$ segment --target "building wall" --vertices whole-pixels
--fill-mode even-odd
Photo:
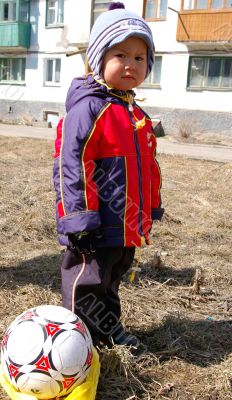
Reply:
[[[25,84],[10,85],[6,84],[0,85],[0,119],[5,120],[13,120],[31,119],[42,120],[44,115],[44,111],[56,111],[63,114],[66,94],[71,82],[74,77],[85,73],[85,58],[82,54],[71,57],[66,57],[66,53],[76,49],[76,43],[85,43],[88,41],[90,26],[91,4],[91,0],[79,0],[83,7],[78,7],[78,13],[76,0],[65,0],[64,23],[63,27],[46,27],[45,23],[46,15],[46,4],[45,0],[31,1],[31,44],[26,59],[26,71]],[[59,85],[45,85],[44,80],[44,61],[49,58],[61,58],[61,80]]]
[[[178,19],[178,14],[172,10],[168,9],[167,17],[166,21],[152,22],[150,24],[153,34],[156,47],[156,53],[162,55],[163,59],[162,64],[161,85],[161,89],[144,89],[143,93],[146,98],[146,106],[187,109],[188,110],[199,110],[225,112],[232,112],[232,91],[224,91],[208,90],[196,91],[187,89],[187,76],[189,57],[189,52],[186,45],[176,41],[176,30]],[[168,5],[174,9],[180,10],[180,6],[181,0],[169,0]],[[200,45],[196,45],[201,51],[195,50],[193,54],[212,55],[212,51],[206,51],[203,53]],[[214,55],[220,55],[220,51],[216,51]],[[230,52],[226,54],[232,56],[232,47]]]
[[[76,49],[78,43],[88,43],[91,20],[91,0],[78,0],[78,8],[76,0],[65,0],[64,27],[45,27],[45,21],[46,15],[45,0],[31,1],[31,22],[32,26],[31,45],[27,56],[26,71],[26,85],[0,85],[0,119],[19,119],[25,117],[40,120],[44,119],[45,111],[57,111],[61,116],[65,111],[64,105],[67,91],[72,79],[76,76],[84,74],[85,70],[85,63],[84,54],[80,54],[70,57],[66,57],[66,53]],[[187,76],[189,57],[189,51],[186,45],[176,41],[176,33],[178,18],[178,13],[168,8],[167,19],[163,21],[149,22],[154,38],[156,50],[156,54],[163,56],[160,88],[150,88],[140,87],[137,91],[139,97],[146,97],[143,106],[154,116],[160,116],[168,133],[176,132],[180,119],[189,119],[189,123],[193,122],[198,131],[223,131],[232,134],[232,123],[231,119],[232,103],[232,91],[211,91],[207,90],[195,91],[187,89]],[[57,86],[44,86],[44,63],[46,58],[61,58],[61,83]],[[142,16],[143,0],[124,0],[125,7]],[[181,0],[169,0],[168,6],[178,11],[180,7]],[[199,54],[196,46],[192,54]],[[200,48],[200,54],[208,54],[206,49],[204,53]]]
[[[187,89],[187,75],[189,59],[189,50],[186,45],[176,41],[176,30],[178,19],[178,13],[168,8],[167,21],[151,22],[150,26],[153,32],[157,55],[162,55],[162,68],[160,89],[154,89],[138,88],[138,95],[145,98],[144,107],[153,117],[161,119],[166,133],[177,133],[181,126],[193,132],[212,132],[232,134],[232,91],[224,91],[208,90],[196,91]],[[196,44],[194,50],[191,54],[212,55],[212,49],[213,48],[205,46],[205,51],[202,51],[202,46]],[[168,6],[176,10],[180,10],[180,0],[169,0]],[[218,50],[213,54],[218,55],[223,54],[223,44],[222,51]],[[227,56],[232,56],[232,51],[227,53]]]

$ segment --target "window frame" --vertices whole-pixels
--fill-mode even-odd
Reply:
[[[98,16],[103,12],[107,11],[108,9],[108,7],[111,2],[111,0],[92,0],[91,15],[91,27],[92,27],[94,23]],[[95,9],[97,4],[105,4],[105,8],[103,5],[102,10],[99,14],[99,15],[96,15],[96,9]]]
[[[166,16],[164,17],[157,16],[158,12],[159,9],[160,11],[160,2],[163,0],[152,0],[154,1],[154,5],[156,12],[156,16],[152,18],[147,18],[146,15],[146,10],[147,0],[143,0],[143,18],[147,21],[166,21],[167,17],[167,10],[166,11]],[[168,0],[167,2],[167,8],[168,10]]]
[[[17,1],[15,0],[12,1],[8,0],[9,1],[5,0],[1,2],[0,3],[0,23],[5,22],[5,23],[9,22],[13,22],[17,21]],[[4,12],[5,14],[4,7],[6,5],[8,5],[8,18],[6,19],[4,19]],[[10,17],[9,19],[9,14],[11,14]]]
[[[231,82],[231,86],[227,87],[221,85],[223,78],[222,72],[224,69],[225,60],[231,60],[231,64],[232,62],[232,57],[208,56],[204,56],[197,55],[193,56],[190,56],[189,59],[188,67],[187,84],[187,88],[185,88],[189,91],[201,91],[205,90],[212,91],[232,91],[232,84]],[[203,68],[203,75],[201,81],[201,85],[191,85],[191,77],[192,65],[192,61],[195,57],[195,59],[197,58],[203,60],[204,63]],[[210,60],[215,60],[219,59],[221,63],[220,66],[219,85],[217,86],[208,85],[209,71]]]
[[[63,27],[64,25],[64,0],[46,0],[46,15],[45,22],[46,28]],[[53,9],[55,10],[55,15],[54,22],[49,22],[49,10],[50,10]],[[49,2],[51,1],[55,1],[55,7],[49,7]],[[62,17],[62,21],[59,21],[59,13],[61,13]]]
[[[44,58],[44,86],[49,87],[60,87],[61,85],[61,67],[62,61],[61,63],[61,58],[54,57]],[[51,61],[53,62],[52,67],[52,80],[47,80],[48,68],[48,62]],[[57,65],[57,61],[59,61],[60,65],[59,66],[59,81],[56,81],[55,78],[57,72],[56,69]]]
[[[202,12],[202,10],[232,10],[231,6],[228,5],[228,0],[223,0],[223,7],[216,8],[212,7],[213,0],[207,0],[207,7],[205,8],[197,8],[197,2],[200,0],[192,0],[193,2],[193,8],[188,9],[184,7],[185,0],[181,0],[181,9],[180,7],[181,12]]]
[[[13,84],[20,84],[24,85],[25,84],[26,66],[26,58],[24,57],[0,57],[0,84],[4,84],[8,83]],[[6,72],[8,75],[7,79],[2,79],[2,73],[1,68],[4,68],[4,64],[2,67],[2,61],[8,61],[9,66],[8,64],[5,68],[9,68],[9,71]],[[13,64],[15,60],[18,60],[18,71],[16,71],[17,75],[20,75],[21,79],[11,79],[11,75],[12,77],[14,73],[13,70],[14,66]]]
[[[161,89],[162,70],[163,58],[163,56],[159,54],[155,54],[155,59],[152,70],[148,77],[147,77],[145,81],[143,81],[140,85],[141,88],[150,88]],[[160,64],[160,68],[159,73],[160,77],[159,82],[152,81],[153,78],[155,74],[156,58],[158,58],[161,60]]]

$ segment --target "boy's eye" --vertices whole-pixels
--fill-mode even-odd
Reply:
[[[124,58],[126,56],[124,54],[120,53],[119,53],[115,55],[117,56],[116,57],[120,58]]]
[[[138,57],[135,57],[136,61],[143,61],[144,59],[144,58],[140,56],[136,56]]]

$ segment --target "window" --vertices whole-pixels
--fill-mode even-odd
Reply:
[[[232,7],[232,0],[187,0],[183,0],[183,3],[182,8],[185,10],[192,10],[211,9],[220,9]]]
[[[0,82],[24,82],[25,80],[25,71],[26,59],[24,58],[0,58]]]
[[[10,1],[1,1],[0,4],[0,22],[3,21],[15,21],[16,19],[16,1],[8,0]]]
[[[141,85],[142,86],[149,86],[151,85],[156,86],[160,86],[161,78],[162,60],[162,56],[155,56],[155,59],[151,73],[149,75],[146,79]]]
[[[232,58],[228,57],[227,58],[211,57],[190,57],[189,68],[188,88],[197,88],[220,89],[232,88]]]
[[[27,0],[21,0],[19,10],[19,21],[26,22],[30,21],[29,20],[29,1]]]
[[[215,8],[215,9],[219,8],[223,8],[224,6],[224,0],[212,0],[211,4],[211,8]]]
[[[0,82],[24,82],[25,80],[25,58],[0,58]]]
[[[190,86],[200,87],[203,86],[204,68],[204,59],[200,58],[192,58],[191,61],[190,83],[189,87]]]
[[[60,82],[61,63],[61,59],[46,59],[45,62],[45,85],[49,86],[50,85],[58,85]]]
[[[184,0],[184,3],[183,8],[187,10],[199,9],[207,9],[208,7],[208,0]]]
[[[110,3],[111,3],[111,1],[103,0],[94,0],[93,7],[93,15],[92,22],[94,23],[98,16],[103,12],[107,11]]]
[[[194,4],[195,0],[184,0],[183,7],[183,9],[188,10],[194,9]]]
[[[207,9],[208,1],[209,0],[197,0],[195,8],[198,9]]]
[[[64,20],[64,0],[47,0],[47,7],[46,20],[46,24],[47,26],[54,25],[58,25],[63,24]]]
[[[167,14],[167,8],[168,0],[144,0],[143,7],[143,15],[146,20],[165,19]]]

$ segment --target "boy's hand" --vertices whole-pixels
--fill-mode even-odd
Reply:
[[[70,241],[72,244],[72,248],[80,253],[84,254],[88,254],[93,253],[96,251],[96,242],[101,236],[98,230],[94,230],[94,231],[78,233],[74,234],[69,234],[68,237]]]

